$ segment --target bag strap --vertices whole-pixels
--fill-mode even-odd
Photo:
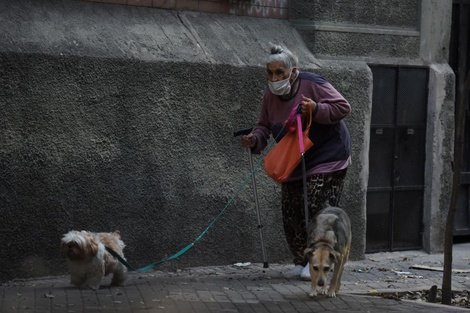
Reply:
[[[296,120],[296,116],[301,113],[300,112],[301,106],[301,102],[298,102],[293,108],[285,124],[285,126],[289,132],[296,130],[296,125],[294,124],[294,120]],[[313,111],[311,106],[309,106],[309,116],[308,123],[306,129],[310,129],[312,120]]]
[[[309,131],[311,126],[312,120],[312,116],[313,112],[311,106],[309,106],[309,115],[307,127],[306,127],[305,131],[302,130],[302,121],[301,123],[302,118],[300,113],[296,113],[297,127],[298,137],[299,143],[299,147],[301,155],[305,154],[305,149],[303,139],[303,132],[305,132],[308,134]]]
[[[296,128],[294,121],[296,117],[296,115],[300,112],[298,112],[301,106],[300,107],[301,102],[300,102],[296,104],[291,111],[290,115],[285,124],[286,129],[287,127],[288,132],[294,131]]]

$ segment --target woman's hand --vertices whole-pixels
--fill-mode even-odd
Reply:
[[[309,106],[311,106],[312,112],[314,112],[316,108],[317,104],[312,99],[305,97],[302,93],[302,100],[301,104],[302,104],[301,110],[302,118],[305,119],[309,118]]]
[[[252,148],[256,145],[257,141],[257,137],[252,133],[251,133],[247,135],[243,135],[241,138],[241,145],[246,148]]]

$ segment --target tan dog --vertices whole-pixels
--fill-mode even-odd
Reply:
[[[109,247],[124,258],[123,250],[125,246],[121,239],[119,231],[108,233],[99,233],[84,231],[76,231],[72,230],[62,236],[60,247],[61,253],[65,256],[71,277],[71,284],[75,285],[80,288],[87,288],[98,289],[104,276],[113,273],[111,285],[122,285],[127,277],[127,268],[124,266],[104,248]]]
[[[351,229],[349,217],[345,211],[339,208],[326,205],[315,217],[313,221],[309,226],[309,234],[308,245],[304,252],[309,261],[309,265],[311,281],[311,291],[308,296],[313,297],[317,296],[317,286],[321,287],[320,294],[327,294],[328,297],[336,297],[341,285],[341,278],[344,266],[349,256],[351,241]],[[326,286],[327,277],[333,266],[334,268],[333,274],[328,290]]]

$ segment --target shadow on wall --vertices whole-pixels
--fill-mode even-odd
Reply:
[[[3,95],[2,114],[3,135],[0,159],[2,216],[1,255],[5,263],[0,272],[1,281],[21,277],[54,275],[65,273],[65,264],[59,253],[60,237],[69,230],[111,231],[119,229],[126,244],[126,256],[138,267],[165,258],[192,242],[223,208],[249,173],[247,155],[233,135],[235,129],[252,125],[258,113],[258,105],[250,105],[263,89],[262,69],[256,68],[234,68],[224,65],[224,72],[214,66],[187,64],[157,63],[69,57],[55,58],[42,55],[2,54],[0,78],[7,83],[0,88]],[[247,185],[226,212],[194,249],[176,262],[163,266],[176,267],[231,263],[245,260],[261,262],[257,225],[251,189]],[[270,261],[284,261],[290,258],[282,234],[278,202],[276,185],[261,175],[259,190],[265,221]],[[220,89],[221,84],[231,89]],[[245,90],[241,94],[233,90]]]

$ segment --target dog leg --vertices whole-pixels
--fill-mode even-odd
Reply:
[[[327,296],[331,298],[337,297],[336,296],[336,292],[335,294],[336,286],[338,280],[342,259],[340,259],[339,262],[335,263],[334,264],[334,269],[331,281],[330,282],[328,291]]]
[[[314,271],[312,266],[309,261],[309,269],[311,280],[311,290],[309,294],[309,297],[313,297],[312,298],[317,296],[317,283]]]
[[[92,289],[95,290],[99,289],[99,287],[104,276],[105,272],[104,263],[100,264],[95,264],[93,268],[91,270],[87,275],[87,279],[83,287],[87,287]]]
[[[89,278],[85,284],[84,283],[84,287],[88,287],[94,290],[98,290],[103,277],[102,275],[98,275],[98,276],[89,277]]]
[[[345,255],[341,260],[341,266],[338,279],[336,283],[336,287],[335,292],[338,293],[341,285],[342,273],[343,273],[345,264],[349,258],[350,248],[348,244],[348,247],[346,251]]]
[[[119,264],[113,273],[113,277],[111,282],[111,286],[122,286],[124,282],[127,278],[127,268],[121,264]]]
[[[71,278],[70,283],[78,287],[80,287],[84,284],[86,280],[86,276],[79,276],[71,275]]]
[[[343,257],[340,261],[339,268],[338,277],[335,284],[335,293],[338,293],[341,285],[341,279],[344,268],[345,260]]]

